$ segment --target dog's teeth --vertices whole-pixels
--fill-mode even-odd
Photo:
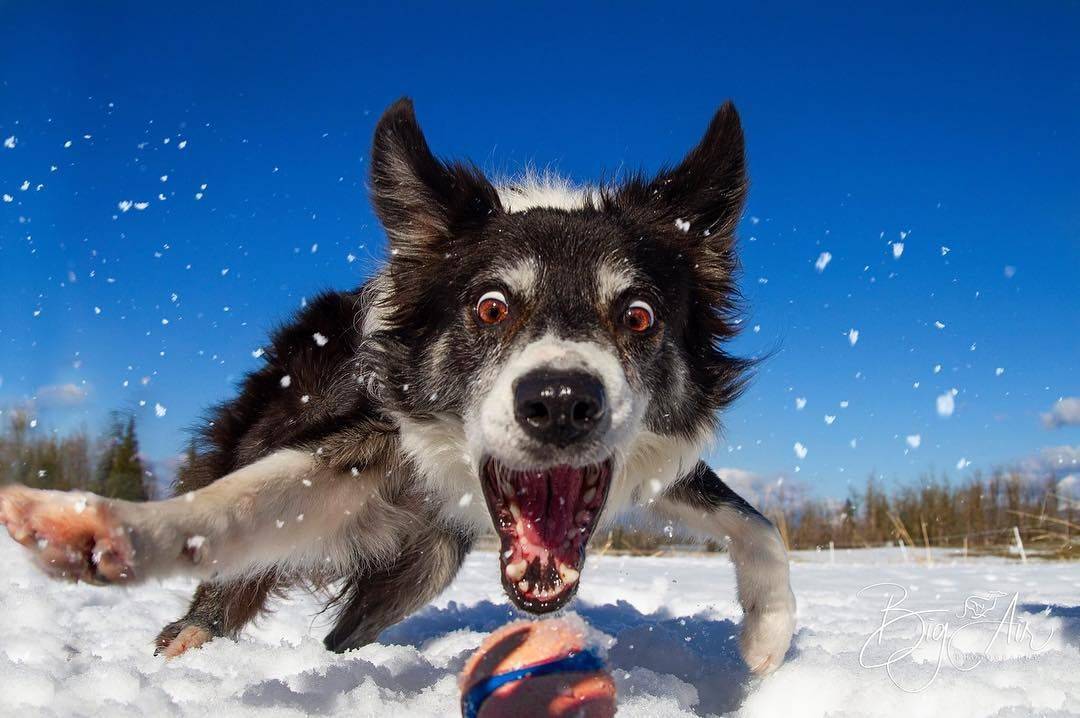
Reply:
[[[527,562],[523,559],[518,560],[518,561],[507,564],[505,570],[506,576],[513,582],[519,581],[524,577],[527,567]]]
[[[523,593],[527,593],[530,588],[530,584],[527,580],[523,580],[517,583],[517,588]]]
[[[521,513],[520,509],[516,503],[511,501],[509,504],[509,509],[515,521],[519,521],[521,518]]]
[[[558,570],[560,576],[565,584],[573,584],[579,579],[580,573],[575,569],[571,567],[563,565],[559,565]]]
[[[590,504],[596,495],[596,488],[594,487],[590,488],[583,494],[582,499],[585,504]]]
[[[592,517],[591,513],[583,510],[584,511],[579,511],[575,517],[575,522],[579,525],[583,526],[588,524]]]

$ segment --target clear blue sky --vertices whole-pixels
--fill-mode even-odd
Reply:
[[[364,193],[369,136],[380,110],[399,95],[412,95],[433,148],[506,174],[530,164],[555,167],[579,181],[675,160],[695,142],[718,103],[732,97],[744,116],[753,184],[741,233],[750,329],[736,344],[746,354],[777,350],[727,421],[727,437],[713,461],[767,475],[794,475],[823,495],[839,495],[872,470],[903,480],[931,468],[959,474],[1036,454],[1044,447],[1080,444],[1077,425],[1048,430],[1039,418],[1058,398],[1080,395],[1080,4],[987,3],[966,12],[909,3],[806,7],[755,3],[664,4],[654,11],[585,5],[465,9],[409,4],[340,10],[328,5],[109,3],[106,9],[43,2],[5,4],[0,32],[0,139],[15,137],[15,147],[0,150],[0,241],[0,405],[34,398],[42,429],[97,424],[110,408],[136,409],[146,452],[159,460],[178,451],[205,406],[228,397],[268,330],[319,289],[357,285],[386,247]],[[954,389],[955,413],[940,417],[935,399]],[[825,250],[833,259],[820,274],[814,263]]]

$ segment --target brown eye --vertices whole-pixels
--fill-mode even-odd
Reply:
[[[508,317],[509,311],[505,296],[501,291],[490,291],[482,295],[478,301],[476,308],[476,313],[480,322],[487,325],[492,325],[500,323]]]
[[[645,332],[653,326],[655,322],[655,318],[654,313],[650,305],[643,301],[638,300],[631,303],[623,315],[623,324],[629,329],[634,332],[639,333]]]

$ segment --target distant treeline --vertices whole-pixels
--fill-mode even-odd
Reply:
[[[880,481],[869,478],[861,491],[854,491],[843,501],[813,498],[801,486],[776,490],[757,502],[757,506],[778,528],[789,549],[859,548],[892,545],[948,547],[975,552],[993,551],[1015,544],[1015,526],[1028,550],[1042,550],[1061,556],[1080,556],[1080,500],[1059,493],[1057,480],[1053,475],[1035,481],[1016,472],[999,472],[984,476],[979,473],[957,485],[944,478],[924,477],[917,482],[887,490]],[[604,543],[610,549],[634,552],[658,552],[685,541],[673,530],[617,528],[609,532]]]
[[[953,484],[945,478],[925,477],[917,482],[886,489],[880,481],[868,479],[861,491],[854,491],[843,501],[814,498],[798,485],[780,484],[757,502],[759,509],[777,525],[789,549],[853,548],[895,545],[949,547],[974,551],[991,550],[1015,543],[1015,526],[1026,546],[1063,555],[1080,555],[1080,500],[1060,494],[1054,475],[1036,481],[1017,472],[995,472],[986,477],[978,473],[962,483]],[[101,495],[138,501],[155,498],[157,483],[152,467],[140,456],[135,419],[132,415],[116,413],[100,435],[90,436],[84,429],[62,436],[35,426],[27,413],[16,409],[0,413],[0,483],[19,483],[38,488],[87,490]],[[672,526],[644,528],[615,528],[596,540],[607,549],[644,553],[662,551],[685,541]],[[190,448],[178,469],[181,473],[195,450]]]
[[[764,510],[777,525],[789,546],[795,549],[826,548],[831,541],[836,547],[866,547],[903,542],[907,545],[964,548],[972,551],[1015,544],[1014,528],[1018,529],[1025,545],[1068,554],[1077,552],[1076,541],[1080,534],[1080,501],[1059,493],[1057,479],[1051,475],[1035,481],[1017,472],[998,471],[986,476],[978,473],[956,485],[944,478],[925,477],[917,482],[886,491],[878,481],[869,478],[861,492],[854,492],[842,503],[803,498],[789,499],[780,495]]]
[[[89,491],[108,497],[137,501],[154,498],[156,483],[152,469],[140,455],[135,420],[131,415],[116,413],[112,415],[109,424],[100,435],[91,435],[84,429],[61,436],[38,426],[28,413],[19,409],[7,409],[0,416],[0,483],[18,483],[37,488],[66,490],[77,489]]]

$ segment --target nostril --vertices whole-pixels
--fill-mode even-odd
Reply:
[[[521,409],[521,417],[532,426],[538,428],[542,428],[546,426],[550,423],[550,414],[546,405],[540,401],[532,401],[524,403]]]
[[[583,399],[574,404],[571,414],[573,425],[584,428],[590,426],[599,417],[600,411],[599,403],[591,399]]]

